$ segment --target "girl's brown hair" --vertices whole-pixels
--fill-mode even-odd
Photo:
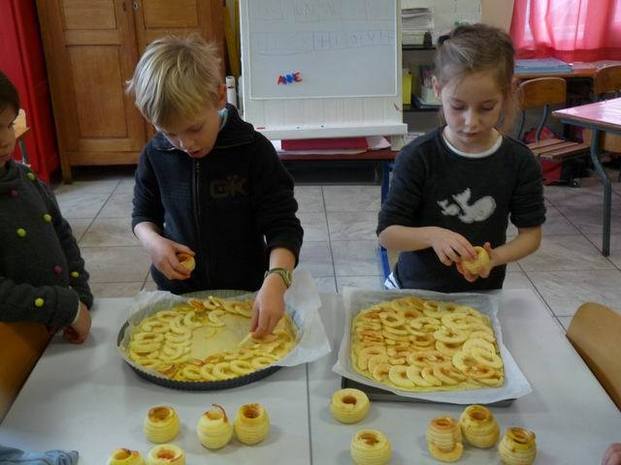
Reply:
[[[467,74],[485,71],[492,71],[499,89],[504,97],[503,108],[503,114],[499,123],[503,132],[511,128],[517,109],[517,100],[514,85],[514,56],[515,52],[512,41],[509,35],[500,29],[487,25],[478,23],[470,25],[461,25],[455,28],[450,34],[440,37],[434,61],[434,74],[441,88],[452,79],[462,77]]]
[[[19,112],[20,106],[20,102],[18,93],[16,88],[13,84],[4,73],[0,71],[0,111],[4,111],[5,107],[12,107],[16,114]]]

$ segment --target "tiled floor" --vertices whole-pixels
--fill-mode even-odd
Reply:
[[[539,251],[516,264],[510,265],[505,288],[532,288],[565,327],[582,301],[594,301],[617,308],[621,307],[621,184],[614,182],[611,256],[606,258],[600,254],[601,234],[602,189],[595,178],[583,179],[581,188],[546,187],[545,193],[548,210],[548,220],[544,227],[544,240]],[[305,230],[305,240],[299,264],[313,275],[320,290],[334,292],[346,286],[382,289],[381,270],[376,252],[377,244],[375,231],[379,202],[379,185],[297,185],[296,196],[300,205],[299,215]],[[142,289],[152,290],[155,286],[148,275],[149,258],[130,230],[131,201],[133,182],[131,174],[125,170],[125,174],[78,175],[74,184],[60,186],[55,190],[61,209],[73,228],[86,261],[95,295],[99,297],[132,296]],[[611,172],[611,178],[616,179],[616,172]],[[511,227],[508,234],[516,234]]]

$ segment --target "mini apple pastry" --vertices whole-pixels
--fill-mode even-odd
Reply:
[[[140,453],[140,452],[123,448],[120,448],[113,451],[106,465],[144,465],[144,461]]]
[[[348,388],[336,391],[332,397],[330,408],[332,415],[336,420],[342,423],[356,423],[365,418],[369,410],[370,404],[368,397],[363,391],[356,389]]]
[[[247,445],[254,445],[264,440],[268,435],[270,427],[269,417],[267,412],[261,404],[257,403],[252,403],[243,405],[238,409],[234,424],[234,428],[237,438],[243,443]]]
[[[353,461],[358,465],[382,465],[389,464],[392,454],[391,444],[385,435],[381,431],[369,429],[365,429],[357,432],[354,436],[351,443],[350,450]]]
[[[489,448],[497,443],[499,436],[499,425],[495,418],[489,409],[480,405],[471,405],[464,410],[460,418],[461,431],[468,443],[475,447],[482,448]]]
[[[500,442],[498,448],[502,463],[506,465],[529,465],[533,463],[537,452],[536,443],[536,438],[535,433],[526,429],[519,427],[509,427]]]
[[[435,459],[445,462],[455,462],[461,458],[463,450],[461,431],[459,424],[452,417],[446,416],[442,416],[432,419],[427,429],[426,434],[427,445],[430,453]]]
[[[199,440],[203,446],[209,449],[218,449],[223,447],[228,444],[232,437],[234,429],[233,425],[229,422],[225,410],[219,405],[213,403],[213,407],[206,411],[200,418],[197,425],[197,433]]]
[[[147,458],[146,465],[185,465],[185,453],[181,448],[173,444],[163,444],[153,447],[149,452]]]
[[[180,428],[180,421],[174,408],[167,406],[156,406],[149,410],[144,422],[144,432],[147,439],[154,443],[165,443],[175,438],[179,432]]]

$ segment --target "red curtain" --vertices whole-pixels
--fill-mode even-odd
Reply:
[[[518,58],[532,58],[555,57],[568,62],[607,60],[621,60],[621,0],[515,0],[511,28],[511,32]]]

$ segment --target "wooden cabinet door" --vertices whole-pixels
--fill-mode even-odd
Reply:
[[[58,134],[64,178],[70,179],[70,165],[98,165],[135,163],[146,138],[145,124],[131,97],[124,93],[125,81],[131,77],[138,55],[132,17],[132,3],[128,0],[36,0],[40,19]]]
[[[157,38],[167,35],[178,35],[182,36],[197,33],[207,40],[216,42],[220,48],[222,59],[224,48],[224,0],[135,0],[133,3],[138,49],[141,54],[147,45]]]

